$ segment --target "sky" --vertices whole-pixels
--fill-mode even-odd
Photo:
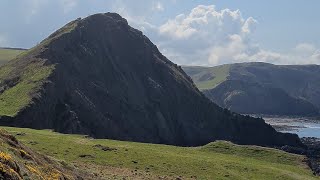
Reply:
[[[126,18],[131,26],[140,30],[156,44],[161,52],[172,61],[180,65],[193,65],[212,66],[231,63],[246,62],[266,62],[276,64],[320,64],[320,41],[319,37],[320,27],[319,19],[320,15],[320,0],[261,0],[257,1],[249,0],[0,0],[0,47],[13,47],[30,48],[70,21],[79,17],[83,18],[96,13],[115,12]]]

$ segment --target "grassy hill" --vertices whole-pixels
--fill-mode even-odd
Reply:
[[[66,135],[57,133],[47,130],[37,130],[7,127],[2,127],[22,142],[32,149],[57,159],[67,166],[85,170],[99,178],[105,179],[109,178],[120,179],[124,178],[135,179],[153,179],[157,178],[174,179],[178,178],[183,179],[318,179],[312,173],[304,161],[305,157],[287,153],[278,150],[253,146],[241,146],[222,141],[215,142],[201,147],[179,147],[163,145],[149,144],[120,141],[96,139],[92,139],[81,135]]]
[[[15,57],[25,51],[26,50],[21,49],[17,49],[5,48],[0,48],[0,65],[1,65],[9,61],[10,60],[14,59]]]
[[[34,57],[34,54],[43,51],[43,48],[36,46],[28,50],[27,49],[13,48],[0,48],[0,112],[0,116],[5,116],[14,117],[22,110],[32,103],[32,99],[39,96],[39,91],[41,90],[41,86],[47,81],[48,76],[52,73],[55,68],[54,65],[45,65],[45,61],[40,58]],[[68,33],[73,27],[75,23],[72,22],[53,34],[42,42],[42,46],[47,44],[66,33]],[[18,57],[15,59],[13,58]]]
[[[194,67],[190,66],[190,67],[187,66],[183,67],[184,71],[189,75],[191,76],[197,87],[201,90],[211,89],[215,87],[221,83],[227,80],[227,78],[229,75],[229,73],[231,65],[227,64],[228,65],[224,65],[213,67],[202,67],[198,66]]]
[[[252,63],[241,63],[231,64],[213,67],[182,67],[185,71],[193,80],[198,88],[204,92],[207,97],[220,106],[231,110],[235,112],[249,114],[293,115],[313,116],[319,114],[320,108],[320,75],[320,66],[314,65],[276,65],[265,63],[254,62]]]

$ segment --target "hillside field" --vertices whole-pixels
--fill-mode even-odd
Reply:
[[[24,50],[10,49],[0,48],[0,65],[4,64],[5,63],[14,58],[21,53],[25,51]]]
[[[66,135],[46,130],[37,130],[7,127],[1,127],[11,134],[16,136],[18,140],[34,150],[57,159],[64,165],[81,169],[93,174],[98,178],[107,179],[120,179],[124,178],[135,179],[152,179],[156,178],[173,179],[179,178],[182,179],[309,179],[317,179],[312,173],[305,163],[305,157],[291,154],[278,150],[253,146],[242,146],[233,144],[229,142],[219,141],[200,147],[179,147],[163,145],[130,142],[98,139],[94,139],[81,135]]]
[[[232,66],[229,64],[225,64],[227,65],[223,65],[214,67],[208,67],[184,66],[183,68],[186,73],[191,76],[193,80],[197,87],[201,90],[211,89],[217,86],[221,83],[227,80],[227,78],[229,75],[230,67]]]

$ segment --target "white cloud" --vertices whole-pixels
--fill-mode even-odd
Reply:
[[[130,24],[131,25],[147,33],[147,29],[152,30],[156,27],[150,23],[149,23],[152,16],[155,12],[159,12],[164,10],[163,4],[160,1],[152,0],[147,1],[143,0],[134,0],[136,1],[128,0],[117,0],[109,4],[111,7],[112,11],[119,13],[122,16],[127,19]]]
[[[7,38],[0,36],[0,45],[11,43],[16,46],[29,47],[35,42],[46,36],[56,28],[59,28],[63,23],[80,16],[82,17],[99,12],[113,11],[118,13],[128,20],[129,24],[142,31],[159,47],[160,51],[172,61],[178,64],[191,65],[214,65],[238,62],[253,61],[260,61],[269,62],[277,64],[304,64],[313,63],[320,64],[320,49],[314,45],[309,43],[302,43],[293,48],[285,53],[274,52],[267,49],[263,49],[254,40],[254,35],[259,22],[252,17],[244,17],[240,10],[218,9],[213,5],[206,6],[200,5],[183,14],[167,19],[168,14],[171,14],[174,6],[180,5],[185,1],[173,0],[122,0],[106,1],[94,0],[90,1],[64,0],[30,0],[29,2],[21,1],[17,10],[9,15],[13,17],[17,16],[15,21],[7,22],[8,26],[4,26],[0,28],[0,32],[6,32]],[[19,30],[22,24],[26,27],[23,31]],[[27,33],[29,36],[18,36],[23,33]],[[3,12],[3,17],[7,16],[8,12]],[[46,24],[50,18],[50,24]],[[14,29],[11,33],[10,29]],[[38,34],[42,34],[41,38]]]
[[[229,9],[217,10],[214,5],[206,6],[200,5],[192,9],[188,15],[182,14],[178,15],[174,19],[170,19],[158,28],[158,36],[156,39],[161,51],[171,60],[179,64],[188,65],[215,65],[240,62],[252,62],[256,61],[263,62],[267,62],[277,64],[320,64],[320,50],[311,44],[305,43],[299,44],[286,53],[280,53],[267,50],[260,48],[258,44],[252,41],[252,36],[259,22],[252,17],[244,18],[239,10],[233,11]]]
[[[216,11],[214,5],[206,6],[200,5],[193,9],[189,15],[182,14],[178,15],[175,19],[169,20],[164,24],[160,28],[160,33],[177,39],[185,39],[189,38],[194,35],[198,38],[205,37],[205,38],[209,37],[210,39],[215,38],[221,39],[221,37],[226,38],[230,35],[235,34],[240,34],[245,31],[246,33],[251,31],[250,27],[251,28],[257,21],[250,17],[248,20],[244,20],[239,10],[233,11],[226,9],[220,11]]]
[[[231,58],[235,58],[240,54],[241,54],[246,50],[247,46],[243,41],[242,37],[240,35],[234,34],[229,37],[229,43],[224,46],[215,46],[211,49],[208,60],[209,64],[214,64],[212,65],[219,64],[222,62],[228,61]]]
[[[294,49],[296,53],[300,54],[304,54],[309,55],[307,54],[314,53],[316,51],[316,47],[314,45],[306,43],[300,43],[302,44],[298,44],[295,48],[296,49]]]
[[[299,57],[299,62],[298,60],[297,64],[303,63],[301,64],[320,64],[320,49],[317,49],[313,44],[303,43],[298,45],[297,45],[296,49],[295,47],[296,54],[292,53],[295,55]]]
[[[236,62],[251,62],[255,61],[272,63],[277,64],[320,64],[320,50],[317,50],[314,45],[305,43],[301,43],[303,44],[298,44],[298,45],[287,52],[285,53],[279,53],[260,49],[257,53],[250,55],[244,53],[239,55],[235,57]]]
[[[216,65],[217,64],[232,62],[239,54],[252,54],[258,48],[254,44],[250,42],[250,34],[254,32],[257,22],[254,18],[250,17],[246,19],[242,16],[240,11],[238,10],[233,11],[229,9],[225,9],[218,11],[214,5],[206,6],[200,5],[192,9],[188,15],[181,14],[172,19],[168,20],[166,23],[159,27],[159,46],[161,50],[166,49],[162,52],[172,60],[180,64]]]
[[[160,27],[160,29],[159,29],[161,34],[166,34],[176,39],[181,39],[188,38],[192,35],[197,32],[197,30],[189,26],[184,18],[186,17],[182,14],[182,15],[177,16],[175,20],[170,20],[165,24]],[[179,21],[181,22],[176,22]]]
[[[258,22],[254,18],[250,17],[246,20],[246,21],[242,28],[242,31],[245,33],[251,33],[252,30],[255,30],[255,27]]]

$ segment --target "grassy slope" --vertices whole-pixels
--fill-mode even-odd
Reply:
[[[13,86],[1,93],[0,94],[0,115],[12,116],[11,117],[15,116],[18,112],[29,104],[30,104],[33,95],[37,93],[40,89],[42,84],[46,81],[46,79],[51,73],[54,68],[54,65],[48,66],[44,66],[42,61],[37,63],[31,64],[29,66],[25,67],[23,73],[19,75],[19,81]],[[11,76],[15,76],[16,67],[10,64],[0,67],[0,84],[6,80],[11,78]]]
[[[251,146],[240,146],[225,142],[216,142],[202,147],[190,148],[161,145],[127,142],[108,140],[96,140],[85,138],[79,135],[65,135],[45,130],[36,130],[6,127],[4,128],[12,134],[22,133],[26,134],[22,136],[16,136],[19,140],[33,149],[79,167],[83,167],[89,171],[94,172],[103,177],[110,176],[119,177],[126,176],[130,178],[140,176],[151,178],[163,177],[172,178],[180,176],[183,178],[197,177],[199,179],[316,179],[303,161],[304,157],[287,153],[277,150]],[[104,151],[94,145],[99,145],[110,148],[114,148],[117,150]],[[81,155],[87,155],[87,157],[78,157]]]
[[[11,61],[0,67],[0,116],[8,116],[13,117],[18,114],[21,110],[25,108],[32,103],[32,99],[38,94],[41,89],[43,84],[47,81],[47,79],[53,71],[56,65],[44,65],[46,60],[37,58],[32,54],[40,54],[47,45],[58,38],[66,34],[71,32],[77,25],[77,20],[69,23],[65,26],[54,33],[46,39],[42,41],[39,45],[22,53],[15,59]],[[17,79],[19,80],[13,84],[14,86],[7,88],[8,83],[5,82],[10,81]],[[14,53],[8,53],[14,50],[3,50],[3,54],[9,54],[13,57]],[[5,91],[1,92],[3,88]]]
[[[69,167],[67,168],[59,162],[53,159],[39,154],[34,152],[19,142],[12,136],[2,129],[0,129],[0,179],[13,179],[11,180],[20,179],[35,179],[33,180],[42,179],[51,179],[53,180],[58,179],[62,179],[66,178],[71,180],[76,178],[78,176],[85,178],[87,177],[84,173],[76,170]]]
[[[190,68],[194,68],[195,71],[194,72],[191,78],[192,78],[196,85],[200,90],[211,89],[215,87],[221,83],[222,82],[226,80],[229,75],[230,66],[232,65],[226,64],[228,65],[224,65],[213,67],[207,68],[209,67],[189,67]],[[209,80],[201,80],[201,76],[202,78],[204,76],[210,76],[215,77]],[[188,73],[188,67],[185,67],[184,68]]]
[[[25,51],[23,50],[7,49],[1,49],[0,47],[0,65],[2,65],[10,60],[15,58],[18,55],[23,52]]]

